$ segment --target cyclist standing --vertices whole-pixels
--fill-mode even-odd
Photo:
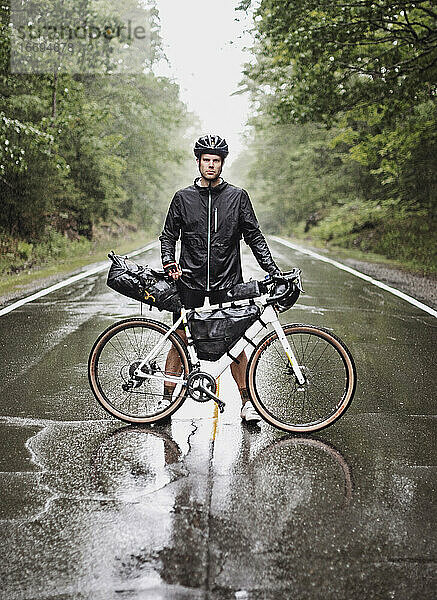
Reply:
[[[177,280],[182,303],[187,308],[202,307],[207,296],[212,304],[226,302],[226,292],[235,285],[243,281],[241,268],[240,241],[242,237],[249,246],[261,268],[271,275],[280,273],[261,231],[247,192],[224,181],[221,175],[225,159],[229,152],[226,140],[217,135],[204,135],[196,141],[194,151],[200,173],[192,185],[176,192],[171,202],[160,239],[163,268],[173,279]],[[250,402],[245,382],[247,359],[244,350],[231,365],[231,371],[240,393],[242,401],[241,418],[246,421],[259,421],[260,417]],[[171,349],[167,359],[166,372],[177,371],[179,360],[176,349]],[[175,258],[176,242],[181,238],[181,250],[179,264]],[[174,384],[167,383],[164,392],[167,397],[172,395]],[[178,328],[177,333],[186,341],[185,331]],[[180,315],[175,313],[174,322]]]

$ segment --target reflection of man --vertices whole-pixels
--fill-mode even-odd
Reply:
[[[206,135],[199,138],[194,147],[194,151],[201,176],[195,180],[193,185],[178,191],[171,202],[161,237],[161,256],[164,269],[178,284],[183,305],[187,308],[202,307],[207,296],[212,304],[226,301],[226,291],[242,281],[240,246],[241,236],[250,247],[260,266],[271,275],[280,272],[272,257],[264,236],[261,232],[247,192],[226,182],[220,177],[225,159],[228,154],[228,146],[225,140],[217,135]],[[247,360],[244,350],[231,365],[231,371],[239,389],[242,401],[241,418],[247,421],[260,421],[259,417],[249,400],[245,380]],[[169,353],[165,372],[178,372],[179,357],[176,350],[172,348]],[[180,265],[175,260],[175,245],[180,236],[181,240]],[[165,394],[170,397],[175,386],[168,383],[165,387]],[[185,332],[178,329],[178,333],[186,341]]]

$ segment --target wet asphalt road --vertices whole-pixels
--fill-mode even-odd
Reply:
[[[87,355],[97,335],[119,317],[138,314],[138,304],[105,288],[105,275],[94,276],[0,317],[1,462],[1,599],[211,599],[238,598],[259,599],[434,598],[436,594],[435,502],[436,484],[435,407],[435,349],[437,320],[407,303],[337,269],[272,243],[280,267],[301,266],[307,293],[292,310],[282,316],[284,322],[306,322],[331,328],[345,341],[355,357],[359,385],[351,408],[334,426],[311,437],[291,437],[263,423],[258,431],[240,425],[237,389],[228,373],[220,378],[220,396],[228,403],[224,415],[217,415],[214,405],[187,401],[173,417],[171,425],[136,429],[109,418],[94,400],[87,381]],[[245,249],[245,278],[262,276],[254,261]],[[158,266],[158,252],[152,249],[140,260]]]

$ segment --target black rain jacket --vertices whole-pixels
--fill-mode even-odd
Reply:
[[[240,241],[242,237],[250,247],[261,268],[271,274],[278,269],[272,257],[264,236],[261,232],[250,200],[247,192],[224,181],[211,189],[199,186],[196,179],[193,185],[176,192],[171,202],[160,239],[161,243],[161,256],[163,265],[175,261],[175,251],[177,239],[181,238],[181,251],[179,263],[183,271],[182,281],[191,289],[210,291],[230,288],[234,285],[243,281],[242,276],[240,249]]]

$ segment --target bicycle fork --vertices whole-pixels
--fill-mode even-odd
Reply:
[[[275,331],[287,357],[290,365],[294,373],[299,384],[302,385],[306,383],[306,379],[303,374],[301,368],[298,363],[297,359],[289,343],[281,325],[275,311],[274,319],[270,321]],[[275,310],[271,307],[268,307],[273,311]],[[266,312],[270,309],[266,309],[265,313]]]

